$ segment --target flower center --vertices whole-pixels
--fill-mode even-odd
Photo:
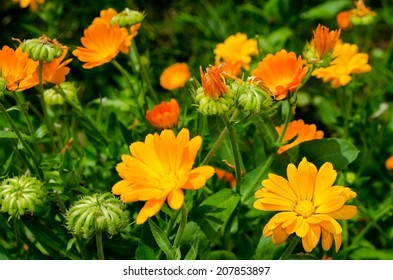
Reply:
[[[164,189],[171,191],[177,188],[178,186],[178,180],[175,175],[171,174],[167,174],[160,178],[160,186]]]
[[[307,218],[314,214],[315,208],[312,202],[307,200],[302,200],[298,202],[295,208],[295,212],[302,216],[304,217],[302,218]]]

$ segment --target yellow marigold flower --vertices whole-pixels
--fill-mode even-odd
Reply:
[[[313,32],[314,37],[311,42],[311,44],[314,48],[316,52],[320,59],[322,57],[333,50],[339,38],[341,31],[342,30],[339,30],[329,31],[329,28],[320,24],[319,23],[317,27]]]
[[[265,226],[263,230],[264,237],[272,236],[272,242],[275,244],[281,244],[287,239],[289,235],[294,233],[302,239],[303,248],[307,252],[311,252],[317,245],[320,239],[322,239],[322,247],[326,252],[330,249],[334,239],[336,253],[339,249],[342,241],[342,228],[336,220],[341,219],[346,220],[354,217],[357,212],[356,206],[348,205],[344,205],[346,201],[351,198],[356,197],[356,193],[349,188],[341,186],[333,185],[337,177],[337,173],[330,162],[324,163],[318,171],[316,166],[304,157],[297,167],[293,164],[289,164],[287,168],[287,179],[272,173],[268,174],[268,178],[262,181],[262,188],[254,194],[257,199],[254,203],[254,208],[265,211],[280,211],[280,213],[275,214]]]
[[[366,73],[371,71],[371,67],[368,63],[368,54],[364,53],[358,53],[358,49],[357,45],[353,44],[343,43],[338,42],[335,47],[332,56],[335,58],[331,62],[329,67],[322,67],[314,70],[312,74],[318,78],[322,78],[324,82],[331,82],[331,86],[334,88],[347,85],[352,79],[351,74],[355,74]]]
[[[258,54],[257,43],[255,39],[248,39],[246,34],[239,33],[230,36],[222,43],[217,44],[214,51],[215,57],[215,64],[218,65],[225,62],[225,71],[229,74],[236,76],[239,75],[241,68],[249,70],[249,65],[251,61],[251,56]]]
[[[21,8],[25,8],[29,6],[31,10],[35,12],[38,8],[38,4],[43,4],[45,0],[13,0],[14,3],[19,3],[19,4]]]
[[[38,66],[38,62],[32,60],[28,58],[28,54],[23,52],[21,48],[14,50],[7,46],[3,46],[3,47],[0,51],[0,73],[5,81],[7,89],[11,91],[23,91],[34,86],[38,85],[38,79],[34,78],[33,76]]]
[[[178,88],[184,87],[187,81],[190,79],[191,75],[187,64],[185,63],[174,63],[168,67],[164,69],[164,70],[160,76],[160,85],[165,89],[170,90],[174,90]]]
[[[227,76],[223,68],[223,63],[218,66],[214,66],[210,65],[206,70],[206,72],[202,72],[202,67],[200,67],[200,71],[202,87],[205,95],[211,98],[216,99],[221,96],[226,94],[228,91],[226,84],[226,78]]]
[[[85,62],[82,68],[90,69],[109,62],[115,57],[116,57],[122,47],[124,47],[124,42],[128,35],[126,28],[121,28],[117,25],[108,25],[104,23],[97,23],[89,26],[84,32],[84,36],[81,40],[83,47],[78,47],[72,52],[80,61]]]
[[[298,87],[308,71],[308,67],[303,65],[301,55],[297,58],[294,52],[287,53],[287,50],[282,50],[273,55],[269,54],[258,64],[258,68],[252,71],[251,74],[262,81],[262,85],[270,95],[274,96],[277,100],[281,100],[285,98],[288,92],[295,91]]]
[[[166,129],[174,127],[177,124],[180,111],[179,106],[176,100],[172,98],[169,102],[162,102],[151,110],[146,110],[146,118],[151,125],[156,128],[161,129]]]
[[[125,203],[139,201],[147,201],[139,213],[136,219],[136,224],[142,224],[150,217],[154,216],[161,208],[165,200],[172,209],[179,209],[184,202],[184,195],[183,190],[195,190],[203,187],[208,179],[214,175],[214,168],[209,166],[201,166],[196,168],[192,168],[198,151],[202,142],[201,136],[196,136],[190,140],[189,130],[183,128],[176,137],[172,130],[164,130],[159,134],[148,134],[145,139],[145,142],[135,142],[130,145],[130,149],[131,155],[122,155],[122,162],[117,165],[116,169],[123,180],[120,181],[113,186],[112,191],[115,195],[120,195],[120,199]]]
[[[323,138],[324,132],[319,130],[317,132],[317,128],[315,124],[305,124],[303,120],[294,120],[288,124],[288,126],[283,138],[283,142],[290,140],[297,136],[297,138],[292,142],[288,144],[284,145],[279,148],[277,153],[280,154],[289,149],[303,142]],[[284,125],[283,123],[280,127],[275,128],[278,134],[282,132]]]
[[[393,155],[389,157],[385,162],[385,166],[387,170],[393,170]]]

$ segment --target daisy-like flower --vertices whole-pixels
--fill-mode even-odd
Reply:
[[[297,59],[295,53],[291,52],[287,53],[287,50],[282,50],[273,55],[269,54],[258,64],[258,68],[252,71],[251,74],[261,80],[263,86],[270,95],[274,96],[276,100],[281,100],[285,98],[288,92],[292,92],[296,90],[305,76],[308,70],[308,66],[304,66],[300,55]]]
[[[303,142],[323,138],[324,132],[319,130],[317,132],[317,128],[315,124],[305,124],[303,120],[294,120],[288,124],[288,126],[283,138],[283,142],[288,141],[292,139],[296,136],[297,138],[293,142],[284,145],[279,148],[277,153],[280,154],[289,149]],[[281,134],[282,130],[283,130],[284,124],[280,126],[275,128],[278,134]]]
[[[236,76],[240,74],[241,68],[249,70],[249,65],[251,61],[251,56],[258,54],[257,43],[255,39],[248,39],[246,34],[239,33],[230,36],[222,43],[218,43],[214,51],[215,56],[215,60],[216,66],[224,62],[224,69],[227,73]]]
[[[357,45],[353,44],[343,43],[338,42],[335,47],[332,56],[334,59],[327,68],[322,67],[314,70],[312,74],[318,78],[322,78],[324,82],[331,82],[331,87],[336,88],[347,85],[352,79],[351,74],[357,74],[370,72],[372,68],[368,63],[368,54],[364,53],[358,53],[358,49]]]
[[[356,197],[356,193],[347,187],[333,185],[337,176],[337,172],[333,169],[333,165],[328,162],[324,163],[318,170],[313,163],[308,162],[304,157],[297,167],[293,164],[289,164],[287,168],[287,176],[288,180],[275,174],[270,173],[267,179],[262,181],[262,188],[254,194],[257,199],[254,203],[254,208],[265,211],[279,211],[279,213],[275,214],[265,226],[262,233],[266,237],[272,236],[272,242],[275,244],[282,244],[293,232],[302,239],[303,248],[307,252],[311,252],[317,245],[321,238],[322,247],[326,252],[330,249],[334,239],[336,253],[339,249],[342,241],[342,228],[336,220],[340,219],[345,220],[353,218],[357,212],[356,206],[348,205],[344,205],[347,200]]]
[[[164,69],[164,70],[160,76],[160,85],[165,89],[170,90],[174,90],[185,86],[186,82],[190,79],[191,75],[187,64],[185,63],[174,63],[168,67]]]
[[[389,157],[385,162],[385,168],[388,170],[393,170],[393,155]]]
[[[189,131],[183,128],[176,137],[172,130],[164,130],[159,134],[148,134],[145,139],[145,142],[135,142],[130,145],[130,149],[131,155],[122,155],[122,162],[118,164],[116,168],[122,180],[115,184],[112,189],[113,194],[120,195],[121,200],[126,203],[138,201],[147,201],[139,213],[136,219],[136,224],[142,224],[149,218],[153,216],[159,211],[166,200],[171,209],[178,209],[184,204],[184,195],[183,190],[195,190],[203,187],[208,179],[214,175],[214,168],[209,166],[202,166],[193,168],[195,158],[202,142],[201,136],[196,136],[190,139]]]
[[[168,129],[173,127],[177,124],[179,116],[180,111],[179,106],[176,100],[172,98],[169,102],[162,102],[151,110],[146,110],[146,118],[151,125],[156,128],[161,129]]]
[[[21,8],[25,8],[29,6],[31,10],[35,12],[38,8],[38,4],[43,4],[45,0],[13,0],[14,3],[19,3],[19,4]]]
[[[6,88],[11,91],[23,91],[34,86],[38,85],[38,79],[34,78],[33,76],[38,66],[38,62],[32,60],[28,58],[28,54],[23,52],[20,47],[15,50],[7,46],[3,46],[3,47],[0,51],[0,73],[5,81],[6,83]]]
[[[109,25],[101,22],[90,25],[84,32],[84,37],[81,38],[82,47],[78,47],[72,52],[80,61],[84,62],[83,68],[90,69],[109,62],[116,57],[122,47],[124,47],[124,41],[129,35],[125,28],[121,28],[117,25]]]

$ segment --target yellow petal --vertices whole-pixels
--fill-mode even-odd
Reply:
[[[322,228],[322,246],[325,251],[328,251],[331,247],[333,240],[333,234],[327,231]]]
[[[335,196],[328,199],[327,197],[326,200],[324,202],[315,209],[315,213],[328,213],[339,210],[344,204],[345,203],[345,199],[343,197],[339,196]]]
[[[155,188],[150,188],[137,186],[133,185],[133,188],[130,188],[126,191],[121,194],[121,200],[125,203],[133,202],[138,201],[144,201],[153,199],[160,198],[163,196],[165,196],[165,192],[159,189]]]
[[[189,137],[190,138],[188,129],[183,128],[178,134],[176,140],[175,139],[176,149],[176,158],[175,169],[177,172],[180,168],[182,164],[183,154],[186,146],[189,141]]]
[[[335,251],[338,252],[338,251],[341,246],[342,241],[342,237],[341,234],[337,234],[333,235],[335,243]]]
[[[314,164],[308,162],[306,158],[302,158],[304,159],[299,163],[296,180],[297,180],[298,185],[299,189],[299,196],[300,200],[311,200],[312,196],[313,196],[314,190],[315,179],[317,172],[317,170]]]
[[[124,192],[128,190],[128,189],[131,184],[129,181],[125,180],[122,180],[118,182],[112,187],[112,193],[116,195],[120,195]]]
[[[140,142],[135,142],[130,145],[130,151],[133,157],[139,160],[145,164],[149,167],[153,169],[158,173],[162,175],[165,174],[164,169],[161,162],[158,157],[153,147],[144,143]]]
[[[317,245],[320,239],[321,234],[321,230],[320,226],[316,225],[310,225],[310,228],[307,235],[302,238],[302,243],[304,248],[306,252],[311,252]]]
[[[294,191],[297,196],[298,198],[300,194],[298,183],[297,180],[297,170],[295,165],[293,164],[289,164],[287,167],[287,176],[289,183],[291,187]]]
[[[167,200],[167,201],[169,205],[172,209],[176,210],[180,208],[184,202],[184,195],[182,190],[181,189],[177,189],[169,193]]]
[[[280,227],[278,227],[273,231],[272,240],[273,244],[274,244],[278,245],[282,243],[287,239],[289,235],[285,232],[285,230]]]
[[[143,223],[149,218],[155,215],[161,208],[165,200],[165,196],[163,199],[157,200],[153,199],[146,202],[144,206],[140,211],[137,216],[136,221],[137,224],[141,224]]]
[[[306,220],[302,217],[298,216],[297,218],[299,226],[295,230],[296,235],[297,235],[302,238],[307,234],[308,234],[310,226],[309,225]]]
[[[320,224],[321,227],[327,231],[332,233],[335,234],[341,234],[342,230],[342,228],[341,226],[336,220],[332,219],[329,221],[322,221]]]
[[[337,176],[337,172],[333,169],[333,165],[329,162],[325,162],[320,168],[316,177],[315,182],[314,201],[316,205],[320,204],[318,200],[321,194],[325,192],[328,188],[332,187],[332,186],[335,181]]]
[[[263,180],[262,183],[263,186],[270,191],[287,199],[291,201],[292,201],[294,205],[297,199],[297,196],[291,187],[288,181],[286,180],[282,177],[271,173],[271,174],[268,175],[268,179]]]
[[[332,217],[334,219],[340,219],[345,220],[353,218],[357,213],[357,207],[352,205],[345,205],[336,211],[328,213],[328,215]]]

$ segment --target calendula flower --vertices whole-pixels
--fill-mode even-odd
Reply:
[[[357,0],[359,1],[355,1],[356,8],[355,8],[351,10],[342,12],[338,14],[336,18],[338,24],[340,28],[345,29],[353,25],[366,25],[371,24],[374,20],[376,13],[372,11],[369,7],[366,7],[363,1],[364,0]]]
[[[169,102],[162,102],[151,110],[146,110],[146,118],[151,125],[156,128],[161,129],[168,129],[173,127],[177,124],[180,111],[179,106],[176,100],[172,98]]]
[[[89,26],[84,32],[84,36],[81,40],[83,47],[78,47],[72,52],[80,61],[85,62],[82,68],[90,69],[109,62],[116,57],[122,47],[124,47],[124,42],[129,34],[125,28],[121,28],[117,25],[108,25],[104,23],[97,23]]]
[[[341,29],[346,29],[350,27],[351,25],[350,19],[351,13],[351,11],[343,11],[345,12],[341,12],[336,16],[337,24]]]
[[[319,130],[317,132],[317,128],[315,124],[305,124],[303,120],[294,120],[288,124],[288,126],[283,138],[283,143],[292,139],[296,136],[297,138],[293,142],[284,145],[279,148],[277,153],[280,154],[289,149],[303,142],[323,138],[324,132]],[[275,128],[278,134],[281,134],[282,130],[283,130],[284,124],[280,126]]]
[[[267,90],[270,95],[274,96],[276,100],[281,100],[285,98],[288,92],[295,91],[299,86],[302,80],[305,76],[308,70],[307,66],[303,67],[303,63],[301,57],[296,58],[296,54],[292,52],[287,53],[287,50],[282,50],[273,55],[269,54],[258,64],[258,68],[252,71],[251,74],[261,80],[263,87]]]
[[[227,181],[230,185],[231,188],[234,188],[236,184],[236,180],[235,176],[231,173],[219,168],[215,168],[215,172],[218,178],[221,180]]]
[[[175,63],[164,69],[164,70],[160,76],[160,85],[165,89],[170,90],[174,90],[185,86],[186,82],[190,79],[191,75],[187,64],[185,63]]]
[[[334,239],[336,253],[339,249],[342,241],[342,228],[336,220],[340,219],[345,220],[353,218],[357,212],[356,206],[348,205],[344,205],[347,200],[356,197],[356,193],[347,187],[333,185],[337,176],[337,172],[333,169],[333,165],[328,162],[324,163],[318,170],[313,163],[308,162],[304,157],[297,167],[292,163],[287,166],[287,179],[272,173],[268,174],[268,178],[262,181],[262,188],[254,194],[257,199],[254,203],[254,208],[265,211],[279,211],[279,213],[275,214],[265,226],[263,230],[264,237],[272,236],[272,242],[275,244],[282,244],[293,232],[302,239],[302,245],[306,252],[311,252],[317,245],[321,238],[322,247],[326,252],[330,249]]]
[[[116,168],[122,180],[115,184],[112,189],[113,194],[120,195],[121,200],[125,203],[139,201],[147,201],[139,213],[136,219],[136,224],[142,224],[150,217],[154,216],[161,208],[166,199],[170,208],[175,209],[179,209],[184,202],[184,195],[183,190],[195,190],[203,187],[208,179],[214,175],[214,168],[209,166],[201,166],[193,169],[195,158],[202,142],[201,136],[196,136],[190,140],[189,130],[183,128],[176,137],[172,130],[164,130],[159,134],[148,134],[145,139],[145,142],[135,142],[130,145],[130,149],[131,155],[122,155],[122,162],[117,165]]]
[[[393,170],[393,155],[389,157],[385,162],[385,166],[387,170]]]
[[[339,30],[329,31],[329,28],[320,24],[319,23],[317,27],[313,32],[313,38],[310,43],[310,44],[306,46],[305,56],[310,63],[317,64],[325,64],[325,61],[327,61],[327,65],[330,61],[330,54],[333,50],[335,46],[338,41],[341,31]]]
[[[228,88],[226,84],[226,80],[227,76],[223,69],[223,63],[218,66],[214,66],[210,65],[206,70],[206,72],[202,72],[202,67],[200,67],[201,82],[205,95],[213,99],[216,99],[221,96],[226,94],[228,92]]]
[[[216,66],[224,62],[224,69],[227,73],[235,76],[239,75],[241,68],[249,70],[249,65],[252,59],[251,56],[258,54],[257,43],[255,39],[248,39],[246,34],[239,33],[230,36],[222,43],[218,43],[214,51],[215,56],[215,60]]]
[[[25,8],[29,6],[31,10],[35,12],[38,8],[38,4],[43,4],[45,0],[13,0],[14,3],[19,3],[19,4],[21,8]]]
[[[352,79],[351,74],[355,74],[366,73],[371,71],[371,67],[368,63],[368,54],[364,53],[358,53],[358,49],[357,45],[353,44],[344,43],[338,42],[335,47],[332,56],[334,58],[331,62],[329,67],[322,67],[314,70],[312,74],[318,78],[322,78],[324,82],[331,82],[331,86],[334,88],[347,85]]]
[[[28,58],[28,54],[23,52],[21,48],[14,50],[7,46],[3,46],[3,47],[0,51],[0,73],[5,81],[7,89],[11,91],[23,91],[34,86],[38,85],[38,80],[32,76],[34,75],[39,63]]]

